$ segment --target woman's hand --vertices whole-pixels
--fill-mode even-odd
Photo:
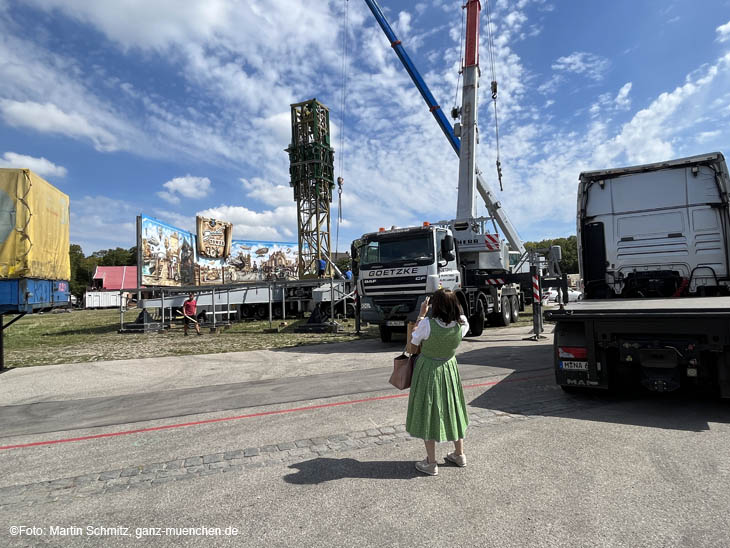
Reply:
[[[429,303],[430,298],[427,296],[425,300],[422,303],[420,307],[419,317],[425,317],[427,313],[428,309]]]

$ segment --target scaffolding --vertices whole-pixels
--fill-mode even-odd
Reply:
[[[330,144],[329,109],[314,99],[291,105],[292,135],[292,142],[287,149],[290,161],[290,185],[294,190],[294,198],[297,203],[299,261],[298,270],[300,279],[318,273],[318,260],[324,259],[327,264],[325,275],[329,277],[331,273],[330,248],[330,207],[334,185],[334,151]]]

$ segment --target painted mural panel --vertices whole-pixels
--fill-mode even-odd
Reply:
[[[211,259],[199,256],[196,258],[195,271],[195,275],[196,285],[219,285],[229,281],[224,279],[223,268],[224,264],[222,259]]]
[[[200,217],[196,217],[197,245],[198,256],[212,259],[216,259],[228,257],[230,253],[232,241],[232,224],[227,222],[209,218]]]
[[[138,242],[141,248],[142,268],[141,281],[142,285],[151,286],[171,286],[190,285],[194,284],[194,270],[195,258],[194,237],[191,233],[146,216],[141,216],[141,232]]]
[[[138,243],[141,250],[141,284],[147,286],[168,286],[211,285],[286,279],[297,279],[298,249],[296,242],[281,242],[246,240],[232,240],[230,255],[225,259],[215,259],[200,256],[197,252],[197,239],[194,234],[167,224],[151,217],[140,216]]]
[[[226,259],[225,270],[227,283],[281,279],[296,279],[298,255],[296,243],[286,242],[257,241],[247,240],[233,240],[230,256]]]

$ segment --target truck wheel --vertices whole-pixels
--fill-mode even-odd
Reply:
[[[484,327],[485,315],[483,303],[481,300],[477,300],[476,313],[469,318],[469,326],[470,328],[469,335],[474,336],[479,336],[483,333]]]
[[[261,304],[256,307],[256,308],[254,313],[256,318],[256,319],[261,320],[268,318],[268,306]]]
[[[391,330],[388,326],[382,325],[379,326],[380,337],[382,342],[387,343],[391,342],[392,338],[392,332]]]
[[[512,323],[518,322],[519,318],[519,311],[520,313],[519,304],[519,298],[516,296],[510,296],[509,301],[510,299],[510,311],[511,313],[510,318]]]
[[[500,302],[501,306],[500,312],[495,315],[496,324],[502,327],[506,327],[510,325],[511,313],[510,308],[510,302],[509,297],[503,295]]]

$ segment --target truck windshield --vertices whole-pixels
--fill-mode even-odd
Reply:
[[[377,238],[366,241],[360,250],[361,256],[361,263],[360,268],[369,268],[379,266],[388,266],[412,263],[422,265],[431,264],[434,260],[433,239],[432,234],[430,232],[412,235],[403,234],[396,237],[391,236]]]

